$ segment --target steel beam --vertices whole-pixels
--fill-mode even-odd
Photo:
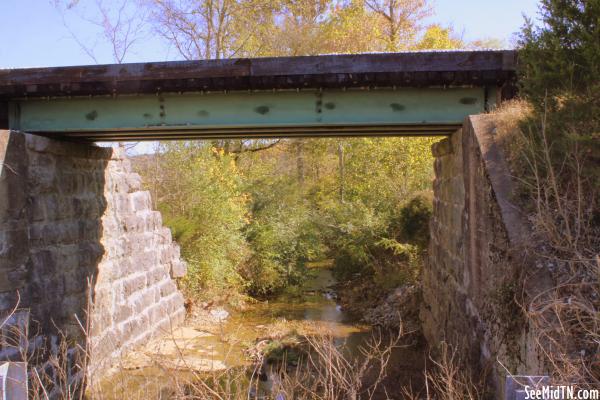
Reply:
[[[472,87],[468,88],[411,88],[360,90],[312,90],[212,93],[208,94],[196,93],[153,95],[128,95],[109,97],[30,99],[11,100],[9,104],[9,125],[12,129],[54,137],[73,137],[83,140],[142,140],[196,138],[241,137],[334,136],[429,135],[449,134],[461,124],[465,116],[482,112],[495,101],[495,88]]]

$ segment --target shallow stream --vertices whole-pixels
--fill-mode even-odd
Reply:
[[[336,304],[333,288],[336,282],[329,268],[315,267],[309,269],[310,277],[301,290],[293,294],[287,294],[271,300],[248,305],[244,311],[235,311],[222,320],[223,310],[214,310],[208,313],[217,316],[216,320],[192,319],[165,337],[153,341],[143,348],[124,358],[116,372],[100,385],[103,398],[122,398],[126,394],[128,398],[168,398],[168,389],[177,381],[193,378],[191,371],[201,374],[248,366],[253,362],[246,351],[263,338],[271,338],[279,332],[288,332],[292,329],[304,334],[329,334],[345,354],[356,355],[359,346],[370,336],[371,327],[359,323]],[[408,376],[406,368],[414,368],[414,354],[408,354],[405,350],[393,355],[393,364],[400,368],[400,376]],[[108,392],[115,393],[112,397]]]

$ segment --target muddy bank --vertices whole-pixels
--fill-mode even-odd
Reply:
[[[421,336],[421,323],[419,317],[419,311],[422,300],[421,289],[418,284],[407,284],[385,292],[367,279],[363,280],[358,279],[350,281],[337,283],[334,288],[336,295],[336,300],[339,305],[348,315],[352,315],[354,319],[359,320],[370,326],[376,326],[394,330],[401,329],[406,333],[411,333],[416,337]]]

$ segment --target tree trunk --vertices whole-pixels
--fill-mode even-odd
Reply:
[[[303,139],[296,139],[295,148],[296,146],[296,160],[297,172],[298,182],[301,187],[304,185],[305,174],[304,167],[304,151],[303,153],[304,144]]]
[[[338,152],[339,174],[339,191],[340,203],[344,203],[345,180],[345,157],[343,143],[342,141],[338,141]]]

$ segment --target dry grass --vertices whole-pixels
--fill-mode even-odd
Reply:
[[[172,368],[172,363],[168,365],[160,358],[155,359],[150,372],[145,376],[116,367],[116,372],[106,380],[89,379],[89,344],[74,344],[63,335],[42,367],[30,367],[30,398],[37,400],[57,398],[71,400],[87,398],[94,399],[118,399],[126,397],[132,400],[154,398],[220,400],[238,400],[254,398],[261,392],[265,399],[283,395],[285,399],[333,400],[338,399],[373,399],[376,392],[382,393],[381,384],[386,375],[386,371],[392,351],[397,347],[403,333],[389,337],[378,331],[360,348],[360,357],[349,357],[330,334],[300,335],[299,348],[302,354],[299,360],[291,363],[284,359],[274,364],[261,356],[248,367],[229,368],[210,372],[198,372],[191,366],[185,368],[184,349],[180,348],[178,352],[182,359],[183,368]],[[18,331],[19,338],[14,344],[22,350],[24,358],[29,360],[31,366],[39,364],[29,356],[22,340],[29,332]],[[261,377],[267,374],[271,376],[270,388],[265,389]],[[88,326],[81,325],[82,331],[87,340]],[[178,341],[173,336],[173,342],[177,347]],[[307,330],[315,333],[316,328]]]
[[[501,145],[508,160],[509,166],[512,167],[513,173],[516,169],[522,148],[525,144],[525,139],[521,134],[521,126],[522,122],[531,117],[533,112],[532,106],[524,100],[514,99],[503,103],[489,114],[493,116],[495,128],[496,139]]]
[[[531,107],[522,101],[509,103],[495,113],[498,134],[507,152],[521,195],[521,204],[526,211],[531,230],[526,250],[531,255],[532,263],[528,268],[535,271],[544,271],[545,275],[551,277],[552,286],[538,293],[530,293],[522,309],[534,329],[539,352],[544,355],[546,366],[556,382],[569,383],[598,387],[600,383],[600,230],[598,224],[598,189],[590,178],[588,169],[593,159],[578,143],[576,132],[560,132],[550,136],[546,115],[541,115],[539,122],[531,118]],[[561,137],[560,152],[556,143],[552,142],[551,137]],[[528,125],[522,122],[529,118]]]
[[[223,370],[210,372],[196,372],[191,368],[184,372],[164,367],[158,359],[153,376],[149,376],[141,383],[131,374],[123,383],[128,387],[111,390],[110,386],[103,385],[87,389],[93,399],[115,399],[125,395],[130,399],[161,398],[177,399],[234,400],[257,398],[274,399],[279,395],[286,399],[332,400],[337,399],[372,399],[377,391],[381,392],[381,386],[391,354],[402,335],[384,338],[382,334],[375,334],[361,348],[359,357],[350,357],[343,352],[332,336],[327,335],[313,336],[301,336],[296,350],[301,349],[301,356],[296,362],[289,362],[285,357],[277,362],[272,362],[260,356],[251,366],[239,368],[227,368]],[[265,375],[270,377],[269,384],[263,383]],[[129,371],[119,371],[124,376]]]
[[[451,348],[447,343],[442,342],[438,351],[435,357],[430,355],[429,359],[432,365],[424,370],[425,380],[425,389],[424,393],[415,393],[409,388],[403,388],[403,394],[405,399],[410,400],[420,400],[424,399],[431,400],[478,400],[484,398],[482,388],[485,387],[483,382],[484,376],[481,376],[481,381],[475,381],[473,371],[460,358],[456,350]]]

